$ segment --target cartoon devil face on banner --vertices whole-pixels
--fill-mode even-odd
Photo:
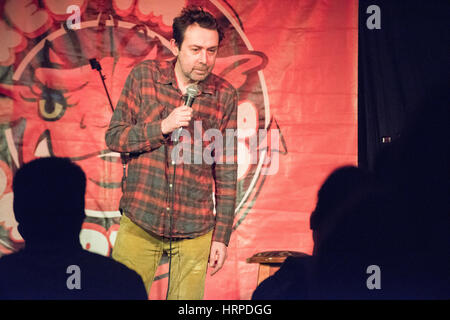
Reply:
[[[239,161],[235,229],[249,212],[276,153],[283,152],[282,147],[273,148],[267,134],[257,134],[261,129],[265,133],[276,126],[276,121],[271,117],[264,77],[261,71],[268,61],[264,54],[253,50],[243,31],[239,20],[225,3],[218,1],[97,1],[43,1],[44,7],[38,7],[34,0],[6,1],[2,10],[5,19],[0,21],[0,34],[9,41],[0,56],[3,75],[1,85],[1,128],[2,142],[0,152],[0,249],[3,254],[15,251],[23,245],[12,211],[11,181],[15,170],[32,159],[49,156],[68,157],[81,166],[87,175],[86,218],[80,237],[84,248],[109,256],[115,239],[119,219],[118,204],[122,193],[121,184],[123,169],[120,155],[107,149],[104,138],[111,116],[128,74],[137,63],[147,59],[169,60],[175,58],[169,47],[172,20],[186,4],[198,4],[215,15],[225,30],[225,38],[221,46],[213,72],[223,77],[235,86],[239,93],[238,120],[238,157]],[[92,67],[92,58],[99,62],[101,71]],[[260,151],[255,161],[252,156],[255,147]],[[52,195],[48,195],[48,201],[52,201]]]

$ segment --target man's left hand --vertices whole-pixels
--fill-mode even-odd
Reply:
[[[211,246],[209,260],[209,267],[214,268],[211,272],[211,276],[221,269],[227,257],[227,246],[223,243],[215,241],[212,241]]]

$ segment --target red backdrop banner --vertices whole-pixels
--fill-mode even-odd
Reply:
[[[214,276],[207,276],[205,299],[249,299],[256,286],[258,265],[246,263],[246,259],[260,251],[289,250],[311,253],[313,244],[309,226],[309,216],[315,205],[317,191],[328,174],[339,165],[357,164],[357,1],[307,0],[303,1],[213,0],[196,1],[170,0],[165,1],[123,0],[102,1],[74,0],[61,1],[7,0],[0,3],[0,34],[3,45],[0,52],[0,251],[3,256],[18,250],[25,244],[18,231],[12,208],[12,178],[16,169],[32,159],[51,155],[69,157],[83,168],[88,178],[86,201],[86,219],[80,234],[80,241],[87,250],[108,256],[114,246],[120,216],[118,205],[121,194],[122,165],[118,154],[109,151],[105,145],[104,136],[112,111],[99,71],[91,67],[90,60],[95,58],[100,63],[106,86],[114,108],[127,76],[133,66],[145,59],[173,59],[169,46],[172,20],[186,4],[198,4],[215,15],[225,29],[225,38],[218,56],[214,72],[231,82],[239,91],[238,120],[238,194],[233,231],[224,268]],[[162,259],[150,296],[153,300],[164,298],[167,280],[167,259]]]

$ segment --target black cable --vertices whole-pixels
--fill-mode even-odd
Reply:
[[[176,163],[177,162],[172,159],[173,170],[172,183],[169,187],[171,190],[171,205],[169,213],[169,266],[168,281],[168,285],[166,295],[166,301],[168,298],[170,287],[171,273],[172,251],[172,241],[173,215],[174,209],[175,187]],[[188,93],[188,95],[184,97],[184,101],[185,105],[191,106],[195,98],[198,94],[198,90],[196,86]],[[172,137],[174,145],[180,143],[180,136],[182,132],[182,127],[173,132],[172,133]],[[168,152],[168,148],[166,148],[166,159],[169,159]]]
[[[169,262],[168,281],[168,285],[166,295],[166,300],[168,300],[168,298],[170,287],[171,273],[172,251],[172,242],[173,220],[174,204],[175,192],[175,188],[176,164],[176,160],[174,162],[172,158],[173,172],[172,179],[172,183],[168,185],[171,190],[171,205],[169,213]],[[179,143],[179,134],[175,134],[173,140],[174,144],[174,148],[176,143]],[[169,159],[168,154],[168,148],[166,148],[166,159]]]
[[[168,300],[168,298],[170,287],[171,272],[172,252],[172,238],[173,216],[174,207],[175,187],[175,182],[176,166],[176,162],[173,162],[173,172],[171,188],[170,186],[168,187],[172,189],[171,190],[171,208],[169,214],[169,262],[168,281],[168,285],[166,295],[166,300]],[[178,140],[177,140],[173,142],[178,142]]]

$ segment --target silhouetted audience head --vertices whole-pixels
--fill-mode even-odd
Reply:
[[[13,180],[14,201],[13,205],[19,231],[25,240],[26,246],[56,246],[61,244],[66,245],[70,243],[79,243],[79,234],[85,215],[84,211],[86,183],[86,176],[80,167],[67,158],[48,157],[36,159],[22,166],[16,173]]]
[[[374,180],[370,187],[360,193],[350,190],[334,188],[333,194],[339,199],[340,192],[351,192],[354,200],[337,206],[320,223],[321,231],[317,246],[315,244],[314,291],[312,297],[320,299],[429,299],[450,298],[448,272],[450,268],[448,254],[449,235],[448,168],[449,162],[448,149],[448,106],[436,97],[436,102],[428,101],[412,121],[408,120],[407,125],[400,138],[384,148],[376,161]],[[367,271],[370,266],[378,267],[380,272],[380,288],[369,288],[371,273]],[[317,224],[312,216],[312,228]]]
[[[81,247],[79,235],[85,215],[84,211],[86,184],[86,176],[80,167],[67,158],[50,157],[37,159],[23,165],[16,173],[13,180],[14,210],[19,230],[25,240],[25,248],[14,253],[0,257],[0,299],[78,299],[147,299],[147,294],[141,278],[136,272],[109,258],[85,250]]]
[[[355,200],[358,195],[370,186],[370,175],[365,171],[354,166],[344,166],[333,171],[327,178],[321,187],[318,192],[316,208],[312,213],[310,217],[310,228],[313,232],[313,239],[316,245],[322,237],[322,232],[327,229],[328,224],[333,222],[337,211]]]

